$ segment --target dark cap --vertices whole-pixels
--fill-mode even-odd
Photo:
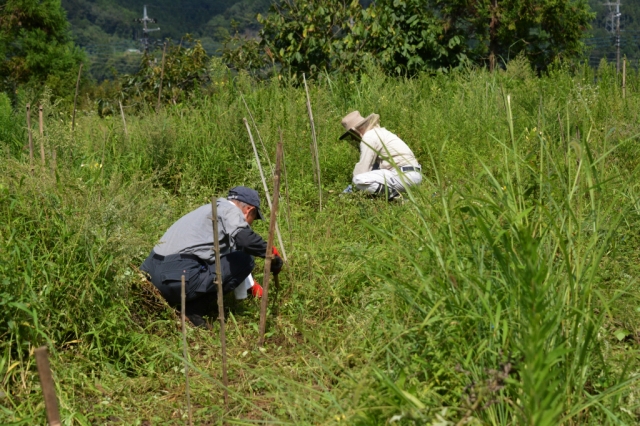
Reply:
[[[238,186],[229,190],[227,199],[232,200],[237,200],[245,203],[255,207],[257,214],[257,219],[265,220],[260,210],[260,200],[258,192],[253,189],[243,186]]]

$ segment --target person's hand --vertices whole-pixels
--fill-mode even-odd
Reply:
[[[255,281],[254,280],[254,284],[251,288],[251,290],[253,297],[260,298],[261,298],[263,293],[263,289],[262,286]]]
[[[279,254],[274,253],[274,255],[271,261],[271,269],[270,269],[272,273],[277,274],[281,271],[284,262],[283,261]]]

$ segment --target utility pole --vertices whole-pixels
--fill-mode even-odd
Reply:
[[[621,38],[620,21],[621,15],[620,8],[621,4],[621,0],[616,0],[616,2],[608,2],[603,5],[609,7],[609,14],[606,21],[606,29],[609,33],[614,35],[615,44],[616,48],[616,69],[618,74],[620,71],[620,64],[621,54],[620,56]]]
[[[150,32],[159,31],[161,28],[155,28],[151,29],[147,27],[147,23],[157,23],[157,20],[154,18],[149,18],[147,14],[147,7],[148,6],[144,5],[143,12],[143,17],[139,19],[133,21],[143,24],[143,36],[140,40],[144,53],[148,52],[150,44],[148,34]]]

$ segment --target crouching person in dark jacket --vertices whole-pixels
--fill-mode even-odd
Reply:
[[[142,271],[147,273],[150,280],[171,306],[180,306],[181,294],[181,276],[185,275],[186,315],[195,326],[208,327],[202,316],[211,311],[217,296],[217,290],[215,282],[216,274],[211,205],[206,204],[182,217],[168,229],[140,267]],[[251,273],[255,265],[253,256],[266,257],[267,242],[249,227],[255,219],[264,219],[260,210],[259,194],[255,190],[238,185],[230,190],[227,199],[221,198],[217,199],[220,256],[223,288],[224,293],[234,291],[237,299],[245,299],[249,290],[255,295],[261,295],[261,288],[254,281]],[[272,259],[271,268],[272,273],[278,273],[283,265],[282,259],[277,255]]]

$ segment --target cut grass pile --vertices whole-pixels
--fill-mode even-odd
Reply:
[[[282,275],[278,303],[271,306],[265,350],[257,350],[258,302],[227,300],[230,406],[225,410],[220,383],[220,351],[217,332],[188,329],[192,399],[196,424],[238,423],[349,424],[630,424],[638,421],[638,278],[640,191],[637,181],[640,100],[637,74],[627,78],[627,98],[623,100],[612,68],[559,70],[538,79],[521,61],[512,61],[506,71],[492,75],[477,69],[407,80],[388,79],[373,71],[359,79],[325,79],[310,86],[318,137],[325,200],[319,212],[309,146],[310,138],[303,88],[253,82],[241,74],[190,104],[127,117],[128,136],[119,117],[99,118],[88,111],[80,116],[75,136],[52,108],[46,121],[45,146],[57,148],[58,166],[55,175],[37,165],[31,175],[21,129],[2,136],[6,154],[0,161],[0,262],[2,318],[0,322],[1,424],[44,424],[43,404],[32,355],[34,347],[49,344],[64,424],[183,424],[186,418],[179,327],[173,312],[152,300],[135,270],[165,229],[180,216],[237,184],[261,188],[258,171],[241,118],[247,115],[240,96],[244,94],[264,141],[263,164],[274,157],[279,128],[283,129],[288,183],[279,215],[289,261]],[[381,114],[382,124],[409,143],[423,166],[426,181],[400,203],[389,204],[355,194],[341,195],[359,154],[345,142],[338,142],[340,118],[353,109]],[[267,224],[257,222],[255,229],[266,236]]]

